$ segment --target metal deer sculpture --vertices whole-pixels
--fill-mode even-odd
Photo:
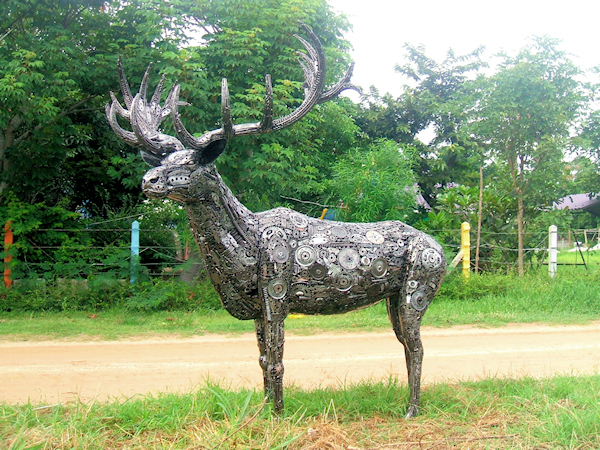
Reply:
[[[152,166],[143,179],[142,190],[150,198],[170,198],[184,204],[208,273],[225,309],[237,319],[254,320],[266,393],[274,401],[274,410],[279,413],[283,407],[283,377],[284,321],[290,313],[319,314],[337,314],[365,307],[387,298],[387,309],[395,334],[405,349],[410,395],[407,418],[419,413],[421,371],[423,352],[420,336],[420,321],[444,278],[446,264],[442,248],[429,236],[401,222],[351,223],[318,220],[283,207],[255,214],[239,202],[222,180],[213,163],[224,150],[226,141],[237,136],[273,132],[292,125],[306,115],[315,105],[329,100],[350,87],[351,66],[342,80],[324,92],[325,59],[321,44],[311,29],[302,25],[311,42],[297,36],[308,53],[298,52],[305,77],[305,98],[298,108],[285,117],[274,118],[270,77],[266,76],[266,94],[263,119],[257,123],[232,125],[226,79],[222,81],[222,127],[198,137],[192,136],[183,126],[178,113],[180,87],[174,85],[163,106],[159,105],[164,75],[148,104],[146,95],[149,71],[145,74],[138,94],[132,96],[120,62],[119,69],[124,108],[111,92],[112,104],[106,106],[108,121],[118,136],[127,143],[141,147],[142,158]],[[159,132],[159,125],[166,116],[171,116],[178,139]],[[117,114],[130,122],[132,131],[122,128],[116,120]]]

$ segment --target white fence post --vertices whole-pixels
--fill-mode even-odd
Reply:
[[[135,284],[137,280],[137,275],[139,263],[139,235],[140,231],[139,222],[136,220],[132,222],[131,231],[131,257],[130,266],[131,278],[130,280],[131,284]]]
[[[556,275],[557,269],[558,240],[557,226],[551,225],[549,228],[549,243],[548,252],[549,258],[548,269],[549,275],[552,279]]]

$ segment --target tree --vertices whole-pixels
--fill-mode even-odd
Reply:
[[[217,2],[202,2],[190,11],[204,31],[202,46],[197,50],[205,71],[210,101],[201,103],[191,102],[193,106],[181,109],[185,120],[194,123],[187,128],[200,132],[214,128],[220,119],[219,99],[221,78],[227,78],[230,92],[233,123],[254,122],[260,120],[263,110],[265,73],[272,75],[275,115],[283,116],[300,105],[303,94],[303,74],[296,52],[304,48],[293,35],[300,32],[298,21],[304,22],[313,29],[323,44],[327,61],[327,75],[326,84],[331,85],[341,78],[349,64],[348,51],[349,45],[342,37],[342,32],[349,28],[346,18],[335,14],[325,0],[267,0],[259,2],[244,0],[225,0]],[[242,202],[252,209],[261,210],[282,202],[280,195],[313,201],[320,192],[320,180],[330,177],[336,159],[354,145],[358,130],[351,116],[355,106],[346,99],[339,99],[316,107],[308,116],[292,127],[265,135],[240,137],[230,141],[226,151],[218,160],[219,171]],[[200,114],[199,107],[203,109],[206,120],[197,120]]]
[[[482,151],[468,136],[459,132],[465,121],[462,101],[469,95],[471,83],[478,71],[487,65],[481,60],[483,46],[466,55],[457,55],[450,49],[442,62],[438,62],[426,56],[424,48],[405,44],[406,62],[395,66],[396,72],[408,78],[411,84],[406,86],[402,94],[396,100],[388,94],[382,97],[374,89],[365,97],[357,122],[361,128],[373,138],[383,137],[411,145],[418,149],[421,156],[414,169],[424,196],[432,206],[436,203],[436,194],[441,187],[454,183],[470,183],[477,180]],[[424,143],[420,141],[420,132],[432,137],[431,141]]]
[[[61,204],[70,210],[85,209],[86,214],[101,214],[105,205],[115,208],[141,201],[139,182],[146,167],[135,150],[119,142],[107,125],[103,108],[110,90],[118,91],[116,61],[121,56],[132,89],[136,89],[148,64],[153,61],[152,83],[158,82],[160,72],[167,76],[166,92],[176,80],[182,87],[182,97],[192,105],[181,109],[189,129],[200,132],[217,127],[220,119],[220,81],[223,76],[229,78],[233,115],[240,121],[254,121],[262,112],[265,73],[273,75],[277,114],[284,114],[298,105],[302,95],[302,73],[295,52],[303,46],[292,36],[299,31],[298,19],[308,23],[322,39],[327,54],[329,82],[337,80],[348,63],[348,44],[340,36],[349,25],[344,17],[334,14],[325,0],[254,1],[248,0],[226,0],[214,2],[143,0],[124,1],[78,0],[6,0],[0,7],[0,191],[11,191],[21,200],[31,203]],[[354,110],[351,102],[342,100],[335,104],[322,105],[306,119],[291,129],[267,136],[242,138],[231,142],[227,153],[218,164],[236,193],[252,207],[268,206],[279,200],[279,193],[273,186],[288,194],[299,188],[302,196],[314,197],[319,178],[328,176],[335,159],[353,144],[357,130],[348,112]],[[202,29],[205,34],[200,45],[192,46],[188,39]],[[173,131],[165,121],[165,132]]]
[[[108,91],[116,87],[116,61],[119,54],[130,61],[129,69],[141,71],[149,62],[165,55],[167,51],[176,52],[184,38],[185,16],[179,2],[169,5],[157,0],[135,0],[127,2],[92,0],[6,0],[0,6],[0,100],[0,194],[10,190],[21,199],[30,203],[44,201],[54,205],[68,198],[67,207],[74,209],[82,206],[83,202],[100,203],[103,196],[123,196],[122,188],[106,177],[112,157],[123,148],[108,132],[103,110]]]
[[[524,272],[523,255],[525,232],[529,221],[544,208],[565,194],[566,174],[563,156],[569,145],[571,130],[585,101],[581,85],[576,77],[579,71],[562,51],[558,50],[558,41],[545,37],[535,39],[514,57],[503,55],[503,60],[496,74],[478,79],[475,100],[468,111],[470,121],[462,130],[486,148],[489,156],[497,163],[500,186],[515,197],[517,205],[516,218],[518,245],[518,271],[521,276]]]
[[[414,222],[417,210],[416,200],[418,192],[415,185],[415,177],[412,171],[415,154],[414,149],[408,146],[400,146],[391,140],[380,140],[366,149],[354,149],[336,163],[332,180],[326,183],[330,201],[342,203],[344,205],[339,214],[345,220],[356,222],[370,222],[386,220],[400,220],[406,222]]]

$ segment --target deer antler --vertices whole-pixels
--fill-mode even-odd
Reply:
[[[184,149],[183,144],[176,138],[159,132],[158,128],[162,122],[171,112],[170,108],[173,103],[172,98],[174,90],[170,92],[163,107],[160,106],[160,99],[164,84],[165,76],[163,75],[152,96],[149,104],[147,100],[147,90],[151,65],[148,66],[141,83],[139,92],[133,98],[120,58],[118,66],[121,89],[126,108],[123,107],[112,92],[109,93],[113,102],[105,107],[108,122],[118,137],[130,145],[144,147],[147,151],[141,150],[142,157],[149,165],[158,166],[166,155],[175,151]],[[133,132],[123,129],[117,122],[116,113],[131,123]]]
[[[323,93],[326,70],[326,64],[324,52],[319,39],[307,25],[301,22],[302,27],[309,37],[312,44],[299,36],[294,35],[304,46],[307,53],[298,52],[305,79],[304,85],[305,91],[304,99],[300,106],[288,115],[277,119],[273,119],[273,94],[270,75],[265,76],[265,103],[263,115],[261,122],[233,125],[229,105],[229,94],[226,78],[222,80],[221,100],[222,104],[222,127],[208,132],[197,138],[187,131],[180,119],[177,100],[181,88],[177,85],[173,88],[170,107],[173,123],[178,137],[184,145],[197,150],[202,150],[212,142],[222,139],[228,139],[236,136],[260,134],[269,131],[282,129],[291,125],[303,118],[316,104],[328,101],[346,89],[354,89],[360,92],[358,88],[350,83],[353,67],[353,63],[342,79],[329,90]]]

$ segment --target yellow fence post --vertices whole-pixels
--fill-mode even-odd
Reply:
[[[471,228],[469,222],[463,222],[461,225],[461,242],[462,264],[462,271],[463,277],[468,278],[470,274],[470,230]]]

